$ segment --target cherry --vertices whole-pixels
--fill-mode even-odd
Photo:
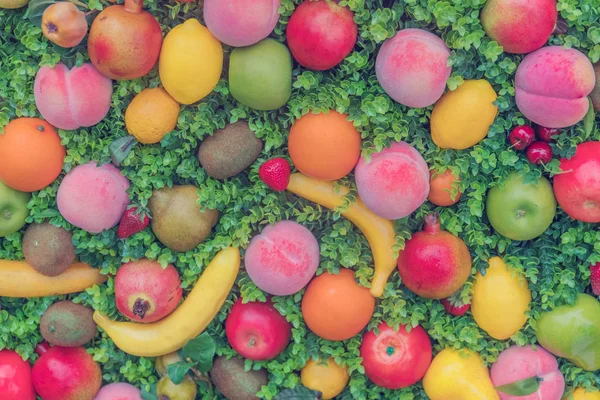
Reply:
[[[513,128],[509,135],[509,140],[513,147],[518,150],[523,150],[527,148],[535,139],[535,133],[533,128],[529,126],[521,125]]]
[[[538,141],[531,144],[528,148],[526,153],[528,161],[535,164],[545,164],[549,163],[552,159],[552,150],[549,144],[542,141]]]
[[[549,128],[537,125],[536,128],[536,134],[539,140],[541,140],[548,143],[553,141],[553,136],[560,134],[560,129],[554,128]]]

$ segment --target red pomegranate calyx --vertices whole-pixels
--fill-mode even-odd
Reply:
[[[124,6],[125,10],[129,12],[138,14],[142,12],[143,2],[143,0],[125,0]]]
[[[423,230],[426,233],[431,234],[435,234],[439,233],[441,229],[439,215],[435,212],[430,214],[425,217],[425,224]]]

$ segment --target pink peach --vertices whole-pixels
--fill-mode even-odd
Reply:
[[[127,191],[129,187],[129,181],[120,172],[117,168],[108,163],[98,167],[96,161],[76,167],[68,173],[60,184],[57,195],[58,208],[62,216],[69,222],[75,226],[91,233],[99,233],[103,230],[112,228],[118,224],[129,202]]]
[[[52,125],[63,130],[70,130],[97,125],[107,114],[110,107],[112,92],[112,81],[98,72],[92,64],[87,63],[80,67],[75,67],[70,70],[63,64],[57,64],[54,68],[42,67],[37,73],[34,84],[34,92],[36,105],[42,116]]]
[[[583,119],[589,108],[589,102],[587,97],[593,89],[595,84],[595,74],[592,64],[585,55],[574,49],[568,49],[558,46],[548,46],[540,49],[526,56],[517,69],[515,82],[516,98],[516,104],[525,117],[542,126],[550,128],[564,128],[575,124]]]
[[[297,292],[306,286],[315,273],[319,263],[319,245],[315,237],[307,228],[293,221],[283,221],[273,225],[267,226],[261,233],[253,238],[245,254],[245,267],[252,281],[262,290],[273,295],[289,295]]]
[[[141,393],[139,389],[134,386],[127,383],[114,383],[103,386],[97,394],[94,400],[142,400]]]
[[[280,0],[204,0],[204,16],[206,24],[211,33],[219,40],[228,45],[238,47],[249,46],[254,44],[267,37],[274,29],[279,19],[279,15],[278,11],[280,4]]]
[[[429,169],[425,161],[419,152],[405,142],[397,142],[377,153],[373,154],[369,162],[362,156],[355,169],[355,176],[357,188],[360,197],[368,208],[381,217],[393,220],[403,218],[412,213],[425,202],[429,193]]]
[[[435,103],[442,95],[445,89],[447,80],[451,73],[451,67],[447,66],[450,52],[444,41],[432,33],[419,29],[402,29],[392,38],[385,41],[377,55],[376,64],[376,73],[379,83],[389,96],[397,102],[410,107],[420,108],[427,107]]]

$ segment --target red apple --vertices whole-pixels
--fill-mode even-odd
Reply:
[[[125,264],[118,270],[115,281],[115,291],[117,308],[126,317],[137,322],[148,323],[155,322],[169,315],[177,306],[182,296],[181,284],[179,274],[173,265],[169,265],[164,270],[159,263],[144,259],[138,261]]]
[[[291,325],[273,306],[269,299],[267,303],[251,302],[244,304],[240,298],[234,305],[226,321],[226,332],[227,338],[233,349],[246,358],[258,361],[273,359],[283,351],[291,339]]]
[[[307,0],[296,8],[289,20],[286,32],[288,45],[295,59],[304,67],[315,70],[326,70],[334,67],[343,61],[345,57],[349,55],[356,43],[359,29],[353,19],[354,15],[352,11],[331,1],[321,0]]]
[[[401,325],[397,332],[383,321],[378,328],[379,332],[378,336],[372,330],[364,334],[360,350],[360,354],[363,359],[362,365],[368,378],[378,386],[390,389],[399,389],[413,385],[423,378],[432,360],[432,349],[430,339],[426,332],[421,326],[417,326],[407,331],[405,326]]]
[[[5,400],[36,400],[36,395],[33,386],[31,368],[28,362],[23,360],[19,354],[11,350],[6,349],[0,351],[0,399]]]
[[[93,399],[101,387],[102,377],[100,367],[87,352],[84,347],[75,347],[71,348],[52,346],[46,353],[42,354],[34,366],[32,372],[34,386],[37,393],[43,400],[72,400]]]
[[[571,218],[585,222],[592,223],[596,223],[600,222],[600,142],[596,141],[592,141],[583,143],[577,146],[575,155],[569,159],[562,159],[560,167],[564,173],[554,176],[554,193],[559,204],[562,208]]]

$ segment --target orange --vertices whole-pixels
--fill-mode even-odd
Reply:
[[[443,173],[438,173],[432,170],[430,172],[430,191],[428,197],[429,201],[435,205],[446,207],[456,204],[460,199],[462,193],[459,190],[454,199],[452,197],[452,193],[455,186],[457,186],[460,179],[455,176],[449,168]]]
[[[41,119],[23,117],[12,121],[4,128],[4,134],[0,134],[0,180],[13,189],[24,192],[31,192],[40,190],[51,184],[59,175],[62,169],[66,152],[54,127]]]
[[[303,385],[309,389],[321,392],[323,400],[328,400],[333,398],[340,394],[348,384],[349,378],[348,369],[340,366],[335,362],[333,358],[330,358],[325,362],[321,360],[317,361],[310,359],[301,372],[301,380]]]
[[[361,136],[352,123],[347,119],[347,115],[331,111],[327,114],[318,114],[310,113],[297,120],[291,128],[288,141],[289,152],[292,160],[297,169],[304,174],[317,179],[330,181],[342,178],[351,172],[357,163],[360,156]]]
[[[305,321],[310,329],[317,335],[325,339],[337,341],[348,339],[356,335],[366,327],[374,312],[375,300],[367,288],[359,286],[354,279],[353,271],[347,269],[340,269],[339,274],[324,273],[310,282],[302,301],[302,313]]]
[[[152,144],[160,142],[166,134],[172,131],[175,127],[178,120],[180,109],[180,104],[176,101],[162,88],[155,88],[151,89],[145,89],[133,98],[126,111],[125,116],[126,127],[129,133],[135,137],[140,143],[147,144]]]

